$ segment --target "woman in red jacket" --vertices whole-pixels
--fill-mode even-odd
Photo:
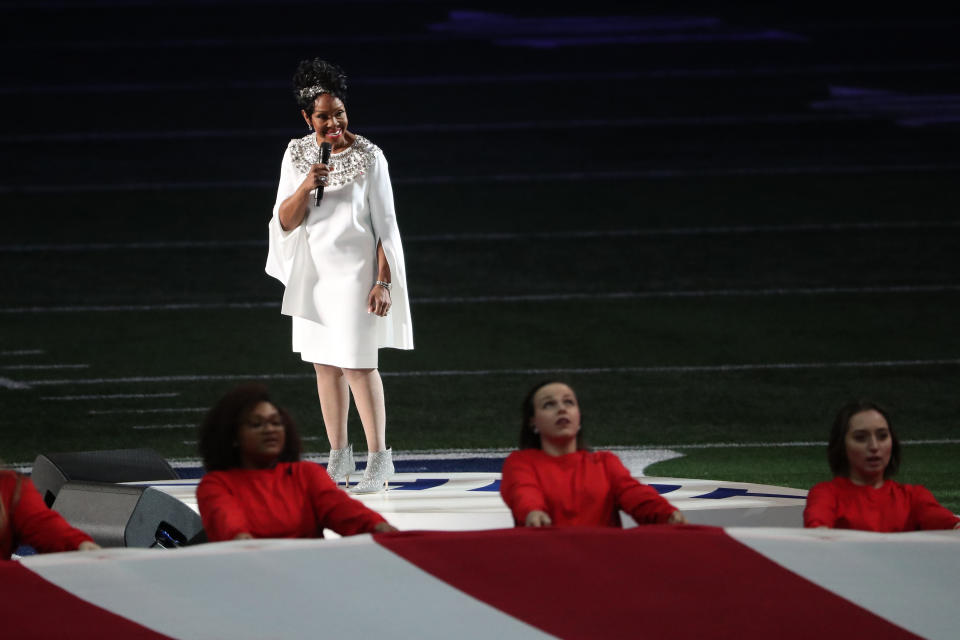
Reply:
[[[960,519],[938,503],[929,490],[919,485],[900,484],[890,479],[898,469],[901,459],[900,444],[886,412],[874,403],[861,401],[848,404],[841,408],[834,421],[828,445],[828,461],[834,476],[833,480],[815,485],[808,494],[804,517],[804,526],[853,529],[881,532],[897,532],[930,529],[960,528]]]
[[[0,559],[9,560],[14,550],[21,544],[29,545],[39,552],[53,552],[100,549],[88,534],[69,525],[60,514],[48,508],[29,478],[20,475],[12,471],[0,471]]]
[[[531,389],[524,400],[519,451],[512,452],[504,463],[500,491],[504,500],[511,510],[517,526],[621,526],[619,510],[627,512],[639,523],[686,523],[684,516],[652,488],[635,480],[615,455],[607,451],[590,452],[583,444],[580,408],[574,391],[563,382],[545,382]]]
[[[352,498],[337,487],[323,468],[315,463],[300,461],[300,439],[294,422],[286,411],[274,405],[265,386],[258,384],[249,384],[238,387],[225,395],[207,414],[200,428],[199,448],[207,471],[197,488],[198,507],[209,541],[258,538],[297,538],[322,537],[324,527],[345,536],[361,533],[396,531],[380,515]]]

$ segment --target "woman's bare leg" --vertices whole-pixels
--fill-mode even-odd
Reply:
[[[318,393],[324,423],[331,449],[341,449],[347,446],[348,442],[347,419],[349,403],[349,389],[343,372],[340,368],[321,364],[313,364],[316,372]]]
[[[349,384],[359,414],[366,438],[369,452],[377,452],[386,450],[385,437],[385,424],[386,426],[384,392],[381,378],[377,369],[342,369],[343,374]]]

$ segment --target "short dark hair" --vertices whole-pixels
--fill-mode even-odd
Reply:
[[[537,384],[528,391],[523,401],[521,410],[522,418],[519,442],[520,449],[543,449],[540,435],[532,430],[531,421],[535,413],[534,397],[539,390],[548,385],[557,383],[564,384],[572,389],[568,383],[556,380],[546,380]],[[585,450],[589,449],[583,436],[583,413],[581,409],[581,425],[576,437],[577,450]]]
[[[884,478],[890,478],[897,472],[901,461],[901,447],[888,412],[876,403],[868,400],[857,400],[846,404],[838,410],[831,429],[827,450],[828,462],[831,470],[835,476],[849,477],[850,470],[847,456],[845,439],[850,427],[850,421],[854,415],[866,411],[876,411],[884,417],[889,429],[892,444],[890,461],[884,471]]]
[[[209,471],[232,469],[242,467],[240,452],[237,446],[237,434],[242,422],[257,405],[263,402],[268,402],[275,405],[265,385],[258,383],[248,383],[235,387],[220,398],[214,406],[209,409],[199,427],[199,449],[205,469]],[[278,462],[294,462],[300,460],[301,448],[301,440],[294,421],[287,411],[277,406],[285,431],[285,441],[284,448],[278,457]]]
[[[314,93],[302,93],[303,90],[314,86],[322,86],[329,94],[346,102],[347,86],[347,76],[338,66],[319,58],[315,58],[311,60],[301,60],[293,77],[293,90],[295,99],[299,107],[309,115],[313,114],[315,101],[318,94]]]

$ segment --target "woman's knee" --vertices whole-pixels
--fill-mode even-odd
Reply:
[[[315,363],[313,364],[318,380],[328,379],[335,379],[343,376],[345,372],[341,368],[329,365]]]
[[[341,369],[342,373],[347,379],[348,381],[368,379],[373,374],[377,372],[376,368],[353,369],[344,368]]]

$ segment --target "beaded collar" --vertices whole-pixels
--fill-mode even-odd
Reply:
[[[353,181],[374,164],[379,147],[360,135],[356,135],[354,143],[345,150],[330,157],[335,168],[330,172],[326,188],[332,188],[339,187]],[[311,166],[319,161],[319,145],[316,139],[316,135],[312,133],[302,138],[291,140],[289,145],[294,166],[300,173],[305,174],[309,171]]]

